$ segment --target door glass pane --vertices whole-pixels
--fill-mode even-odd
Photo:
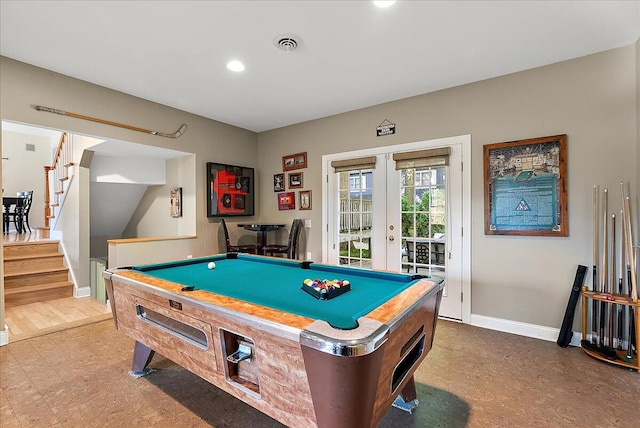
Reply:
[[[402,268],[408,272],[422,274],[444,274],[445,265],[446,219],[446,167],[401,169],[401,192]]]
[[[347,171],[338,173],[339,201],[339,216],[340,220],[339,229],[339,264],[356,267],[371,268],[371,255],[372,201],[372,169]]]

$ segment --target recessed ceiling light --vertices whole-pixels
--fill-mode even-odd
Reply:
[[[245,68],[244,64],[241,62],[237,60],[233,60],[228,63],[227,64],[227,68],[232,71],[236,72],[240,72],[244,70]]]
[[[378,7],[379,8],[387,8],[393,5],[396,1],[394,0],[388,0],[384,1],[380,0],[382,1],[373,1],[374,5]]]

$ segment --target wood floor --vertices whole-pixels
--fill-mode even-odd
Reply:
[[[5,308],[5,323],[9,329],[9,343],[26,339],[104,320],[112,317],[107,304],[89,297],[79,298],[68,297],[59,299]],[[22,242],[45,241],[49,239],[38,239],[34,233],[17,234],[13,231],[3,235],[2,242]]]
[[[66,298],[6,308],[5,315],[5,323],[9,329],[9,343],[82,325],[89,324],[113,317],[106,304],[90,297],[79,298],[69,297]]]

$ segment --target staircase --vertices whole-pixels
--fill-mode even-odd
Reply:
[[[3,266],[5,294],[5,306],[10,307],[22,305],[73,296],[73,283],[68,280],[68,269],[64,264],[63,254],[58,249],[59,241],[52,240],[42,242],[7,242],[3,243],[4,257],[4,262]]]
[[[45,176],[44,215],[44,226],[36,228],[37,235],[48,239],[50,229],[54,228],[66,197],[66,191],[69,187],[74,175],[73,148],[73,136],[66,133],[62,133],[54,156],[52,165],[44,167]],[[51,194],[53,194],[53,202],[51,199]],[[52,225],[49,224],[53,221]]]

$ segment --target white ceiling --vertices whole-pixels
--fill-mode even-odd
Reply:
[[[388,9],[377,9],[368,1],[0,1],[0,51],[2,55],[186,111],[258,132],[549,64],[635,43],[640,36],[640,1],[399,1]],[[298,34],[299,48],[287,54],[273,45],[279,35]],[[225,68],[230,59],[239,59],[247,66],[245,71],[236,75]],[[51,107],[66,110],[63,104]],[[88,116],[93,112],[77,111]]]

